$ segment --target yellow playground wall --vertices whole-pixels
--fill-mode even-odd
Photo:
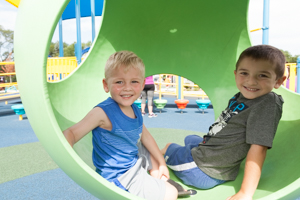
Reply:
[[[170,74],[159,74],[159,80],[155,81],[156,89],[155,93],[159,94],[159,99],[163,95],[172,95],[178,98],[183,99],[188,96],[192,96],[200,98],[208,98],[203,90],[198,90],[199,86],[195,84],[191,83],[184,83],[184,77],[181,78],[181,87],[182,88],[178,88],[178,76]],[[54,82],[59,81],[63,79],[69,75],[73,70],[77,68],[76,57],[56,57],[54,58],[48,58],[46,74],[48,82]],[[292,91],[296,92],[296,63],[286,63],[286,76],[289,72],[289,79],[285,81],[283,85]],[[163,77],[168,75],[173,76],[175,80],[174,83],[166,83],[163,79]],[[0,87],[6,87],[14,85],[17,85],[17,82],[11,82],[9,83],[0,83]],[[14,62],[0,62],[0,66],[8,64],[14,64]],[[1,76],[10,76],[11,74],[6,74],[2,73]],[[179,89],[181,90],[181,97],[179,97]],[[186,88],[190,88],[190,91],[187,91]]]
[[[287,78],[285,82],[284,81],[284,86],[288,88],[290,90],[296,92],[296,81],[297,69],[296,67],[297,63],[286,63],[286,66],[285,75],[287,75]],[[286,84],[289,82],[289,85]],[[288,75],[289,73],[289,77]]]

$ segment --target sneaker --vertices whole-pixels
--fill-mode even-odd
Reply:
[[[157,115],[153,113],[148,115],[149,118],[156,117],[157,117]]]
[[[146,113],[142,113],[142,116],[145,116]]]

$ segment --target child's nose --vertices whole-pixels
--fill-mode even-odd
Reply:
[[[131,84],[130,83],[126,83],[124,89],[124,90],[128,91],[132,89],[131,86]]]
[[[249,76],[248,80],[248,84],[252,85],[256,85],[257,84],[257,80],[256,77],[252,76]]]

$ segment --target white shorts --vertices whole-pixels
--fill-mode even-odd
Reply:
[[[123,187],[131,193],[135,195],[143,198],[149,200],[163,200],[165,195],[166,187],[166,182],[162,180],[155,178],[148,174],[148,170],[152,169],[151,159],[150,158],[150,154],[146,148],[141,144],[138,144],[139,150],[139,157],[135,165],[124,174],[119,177],[118,180]]]

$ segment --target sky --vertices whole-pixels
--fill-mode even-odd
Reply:
[[[300,0],[270,0],[269,33],[269,44],[283,50],[288,51],[293,55],[300,55]],[[0,25],[5,29],[14,30],[17,13],[18,9],[4,0],[0,0]],[[249,30],[263,27],[263,0],[250,0],[248,15],[248,24]],[[63,41],[70,44],[76,41],[76,23],[75,19],[63,21]],[[81,41],[84,43],[91,41],[91,18],[81,18]],[[249,33],[251,39],[252,45],[262,44],[262,30]],[[101,17],[96,17],[96,30],[99,29],[101,22]],[[58,41],[58,27],[54,34],[52,41],[54,42]]]

